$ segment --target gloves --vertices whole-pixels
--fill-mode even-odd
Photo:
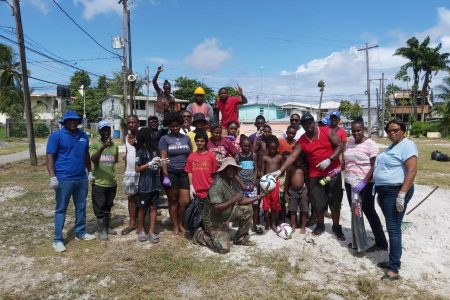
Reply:
[[[150,168],[155,165],[159,165],[161,158],[156,156],[157,157],[155,157],[150,161],[148,163],[149,168]]]
[[[329,172],[328,173],[329,176],[334,177],[341,173],[341,170],[337,169],[334,169]]]
[[[194,196],[196,193],[193,185],[190,185],[190,199],[193,200],[194,198]]]
[[[276,178],[277,178],[281,175],[281,171],[279,170],[272,172],[266,175],[271,175]]]
[[[331,163],[331,160],[328,158],[324,160],[320,163],[316,165],[316,167],[321,169],[322,170],[326,170],[324,169],[328,168]]]
[[[360,193],[365,187],[367,183],[366,184],[365,180],[361,180],[354,188],[353,186],[353,192],[356,193]]]
[[[167,187],[170,187],[171,185],[171,180],[168,178],[170,177],[164,176],[163,181],[163,185]]]
[[[57,189],[59,185],[59,181],[58,181],[57,177],[51,177],[50,179],[50,183],[49,187],[52,189]]]
[[[405,199],[406,193],[404,192],[399,192],[399,193],[396,199],[396,207],[398,212],[402,212],[404,209]]]
[[[92,173],[93,172],[89,172],[88,175],[88,179],[90,183],[94,181],[95,179],[95,178]]]
[[[228,136],[227,137],[227,138],[229,141],[234,142],[236,138],[234,136],[230,135]]]

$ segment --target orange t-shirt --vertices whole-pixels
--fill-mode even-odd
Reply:
[[[291,144],[285,139],[280,138],[279,141],[278,153],[282,154],[282,153],[286,151],[291,152],[292,152],[296,144],[296,142],[294,139]]]

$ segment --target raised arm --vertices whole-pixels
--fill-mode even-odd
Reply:
[[[160,87],[159,87],[157,82],[159,75],[163,70],[164,72],[163,65],[162,65],[158,67],[157,70],[156,74],[154,76],[152,81],[154,89],[156,90],[157,94],[160,94],[162,91]]]
[[[247,104],[248,100],[247,100],[246,96],[244,96],[242,88],[238,85],[237,84],[236,91],[241,101],[240,100],[240,104]]]

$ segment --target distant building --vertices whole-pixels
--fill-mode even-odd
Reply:
[[[411,117],[414,114],[413,95],[411,90],[404,90],[395,92],[389,97],[391,101],[394,117],[403,121],[407,124],[411,124]],[[424,113],[425,121],[431,112],[431,108],[433,107],[432,97],[432,93],[429,93],[425,98]],[[422,94],[419,90],[417,97],[417,116],[413,119],[422,120]]]
[[[254,104],[249,104],[243,105],[239,107],[239,118],[240,122],[247,123],[253,123],[258,115],[263,115],[266,120],[273,120],[280,119],[284,117],[284,112],[280,106],[274,104],[270,104],[266,105],[253,103]]]
[[[285,113],[286,116],[290,116],[294,113],[298,113],[300,116],[307,112],[311,113],[316,121],[324,117],[328,114],[333,111],[338,110],[339,106],[340,106],[340,102],[336,101],[329,101],[325,102],[322,102],[321,109],[321,115],[319,118],[319,104],[308,104],[297,102],[288,102],[281,105],[282,109]]]

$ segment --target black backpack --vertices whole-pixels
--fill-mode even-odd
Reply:
[[[431,158],[432,160],[441,161],[450,161],[450,157],[448,155],[436,150],[431,153]]]

